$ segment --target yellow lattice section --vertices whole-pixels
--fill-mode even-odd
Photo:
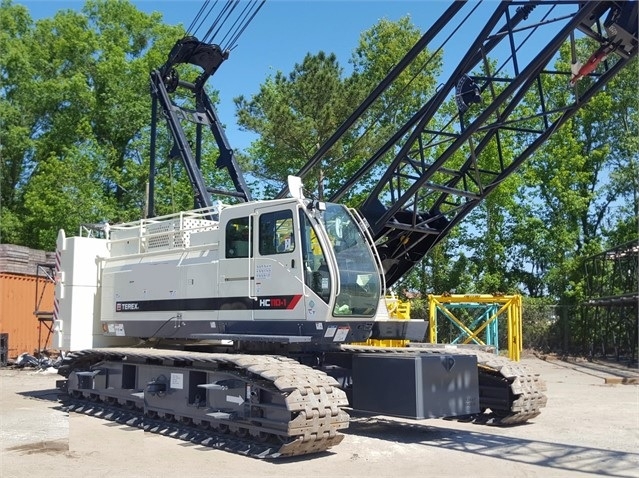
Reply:
[[[479,335],[492,322],[500,318],[507,318],[508,357],[512,360],[519,361],[522,348],[522,297],[518,295],[490,295],[486,294],[476,295],[465,295],[448,294],[444,295],[429,295],[429,338],[431,343],[437,343],[437,310],[441,313],[461,330],[467,336],[462,343],[466,344],[472,341],[485,346]],[[495,304],[500,306],[498,310],[488,317],[473,330],[469,329],[446,305],[449,304],[467,304],[471,305],[482,304]]]

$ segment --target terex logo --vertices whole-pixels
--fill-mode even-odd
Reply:
[[[140,310],[139,304],[136,302],[117,302],[116,305],[116,312],[136,311]]]

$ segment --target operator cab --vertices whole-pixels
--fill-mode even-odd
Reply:
[[[223,209],[220,216],[220,229],[223,233],[218,284],[220,297],[225,299],[226,309],[233,310],[237,319],[314,320],[319,321],[369,319],[375,316],[382,294],[382,277],[372,250],[356,217],[343,205],[313,201],[297,196],[285,199],[236,205]]]
[[[300,208],[303,265],[305,273],[305,285],[326,302],[332,304],[332,316],[361,316],[372,317],[375,313],[379,302],[381,291],[380,273],[370,248],[355,220],[346,207],[337,204],[325,203],[322,208],[304,209]],[[332,262],[336,265],[337,273],[331,277],[331,268],[327,265]],[[329,300],[335,296],[334,302]]]

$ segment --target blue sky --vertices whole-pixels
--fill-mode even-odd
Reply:
[[[449,4],[446,0],[268,0],[240,38],[230,57],[209,81],[214,88],[220,91],[219,117],[226,126],[226,132],[232,147],[236,149],[244,149],[253,137],[249,134],[240,132],[236,124],[233,98],[242,95],[249,97],[257,92],[261,83],[278,69],[286,74],[309,52],[313,54],[322,50],[327,53],[335,53],[341,66],[349,72],[348,61],[352,51],[356,46],[361,32],[370,28],[382,18],[395,21],[409,14],[414,24],[423,31],[435,21]],[[166,24],[181,24],[188,28],[204,1],[159,1],[140,0],[131,2],[144,12],[160,11]],[[82,9],[84,1],[26,0],[13,0],[18,4],[26,5],[33,19],[52,17],[60,9]]]

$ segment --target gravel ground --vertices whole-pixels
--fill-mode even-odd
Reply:
[[[271,476],[392,477],[488,477],[501,476],[524,477],[584,477],[588,476],[639,477],[639,391],[637,371],[607,364],[526,357],[521,362],[542,375],[548,386],[548,404],[539,417],[524,426],[503,428],[444,420],[407,421],[383,417],[353,417],[344,441],[329,452],[309,457],[271,461],[243,457],[83,415],[64,413],[57,404],[55,389],[56,374],[23,369],[0,368],[0,476],[4,478],[58,477],[163,478]]]

